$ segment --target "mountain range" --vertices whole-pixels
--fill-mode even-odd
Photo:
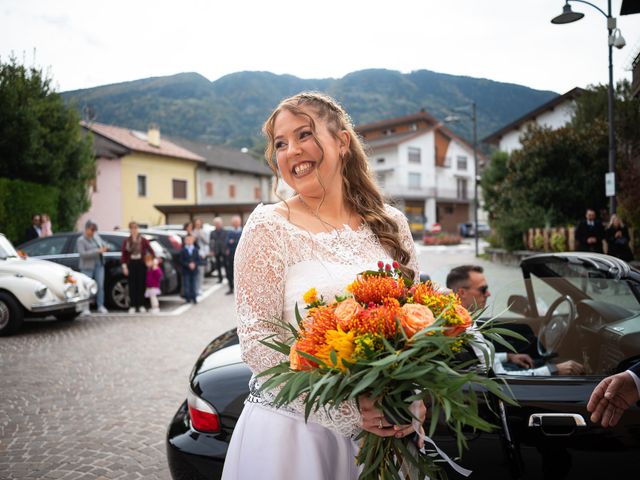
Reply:
[[[476,101],[478,139],[482,138],[556,96],[556,92],[535,90],[525,86],[484,79],[419,70],[407,73],[383,69],[370,69],[350,73],[341,78],[303,79],[294,76],[251,71],[233,73],[212,81],[196,73],[182,73],[170,76],[149,78],[61,93],[65,101],[77,108],[85,119],[145,131],[151,123],[159,126],[162,133],[214,144],[260,151],[264,142],[260,132],[262,123],[281,99],[304,90],[318,90],[328,93],[341,102],[357,125],[418,112],[423,109],[441,120],[453,114],[460,120],[449,125],[450,129],[470,141],[472,137],[472,123],[469,115],[471,102]]]

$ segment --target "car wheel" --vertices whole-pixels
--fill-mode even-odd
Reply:
[[[128,278],[121,276],[116,278],[114,282],[109,287],[106,293],[106,299],[111,308],[120,309],[124,310],[129,308]]]
[[[80,314],[82,312],[78,312],[74,311],[63,312],[55,314],[55,318],[60,321],[72,321],[76,319]]]
[[[21,306],[14,297],[7,293],[0,292],[0,336],[12,335],[22,326],[24,314]]]

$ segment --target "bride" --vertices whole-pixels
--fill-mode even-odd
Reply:
[[[362,429],[383,436],[402,437],[414,432],[410,425],[391,425],[366,395],[332,408],[313,413],[305,424],[303,400],[277,409],[271,404],[276,392],[259,392],[260,382],[255,375],[285,360],[284,356],[260,343],[267,336],[276,334],[286,339],[287,333],[274,325],[274,319],[282,318],[295,325],[294,304],[302,302],[303,293],[313,287],[326,299],[333,299],[359,272],[376,267],[379,260],[389,263],[396,259],[405,275],[415,279],[418,269],[415,248],[406,219],[400,211],[383,203],[382,196],[373,180],[366,155],[347,114],[336,101],[325,95],[313,92],[300,94],[282,101],[262,127],[268,142],[265,155],[275,175],[292,187],[296,195],[275,205],[259,205],[248,219],[238,246],[235,260],[236,306],[242,358],[254,373],[250,383],[250,393],[233,433],[223,471],[223,480],[303,478],[307,480],[357,479],[359,473],[355,460],[359,445],[353,440]]]

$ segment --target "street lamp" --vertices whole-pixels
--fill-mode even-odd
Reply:
[[[463,113],[471,119],[473,127],[473,144],[474,166],[474,230],[475,252],[475,256],[479,257],[479,238],[478,215],[479,206],[478,191],[478,169],[477,146],[477,127],[476,104],[474,100],[470,105],[471,111],[466,110],[470,107],[465,107],[454,109],[457,112]],[[458,116],[452,115],[445,117],[445,122],[451,122],[459,120]]]
[[[613,73],[612,50],[613,46],[620,49],[624,47],[626,43],[619,30],[616,25],[616,18],[611,16],[611,0],[608,0],[608,9],[607,13],[597,6],[585,0],[566,0],[563,9],[563,13],[553,18],[551,22],[555,24],[562,24],[571,23],[579,20],[584,17],[584,14],[577,12],[573,12],[568,2],[576,2],[585,4],[594,8],[606,17],[607,21],[608,37],[608,71],[609,75],[608,92],[608,131],[609,141],[608,164],[608,173],[605,180],[607,187],[607,195],[610,199],[609,209],[611,215],[616,213],[615,173],[616,167],[616,152],[614,122],[614,96]]]

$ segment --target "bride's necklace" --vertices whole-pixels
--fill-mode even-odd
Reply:
[[[318,212],[312,209],[303,199],[301,195],[298,195],[298,198],[302,204],[307,210],[310,213],[319,221],[328,232],[335,231],[339,239],[341,239],[341,233],[339,228],[323,219],[318,213]],[[350,226],[351,218],[352,213],[350,209],[348,219],[346,225]]]

